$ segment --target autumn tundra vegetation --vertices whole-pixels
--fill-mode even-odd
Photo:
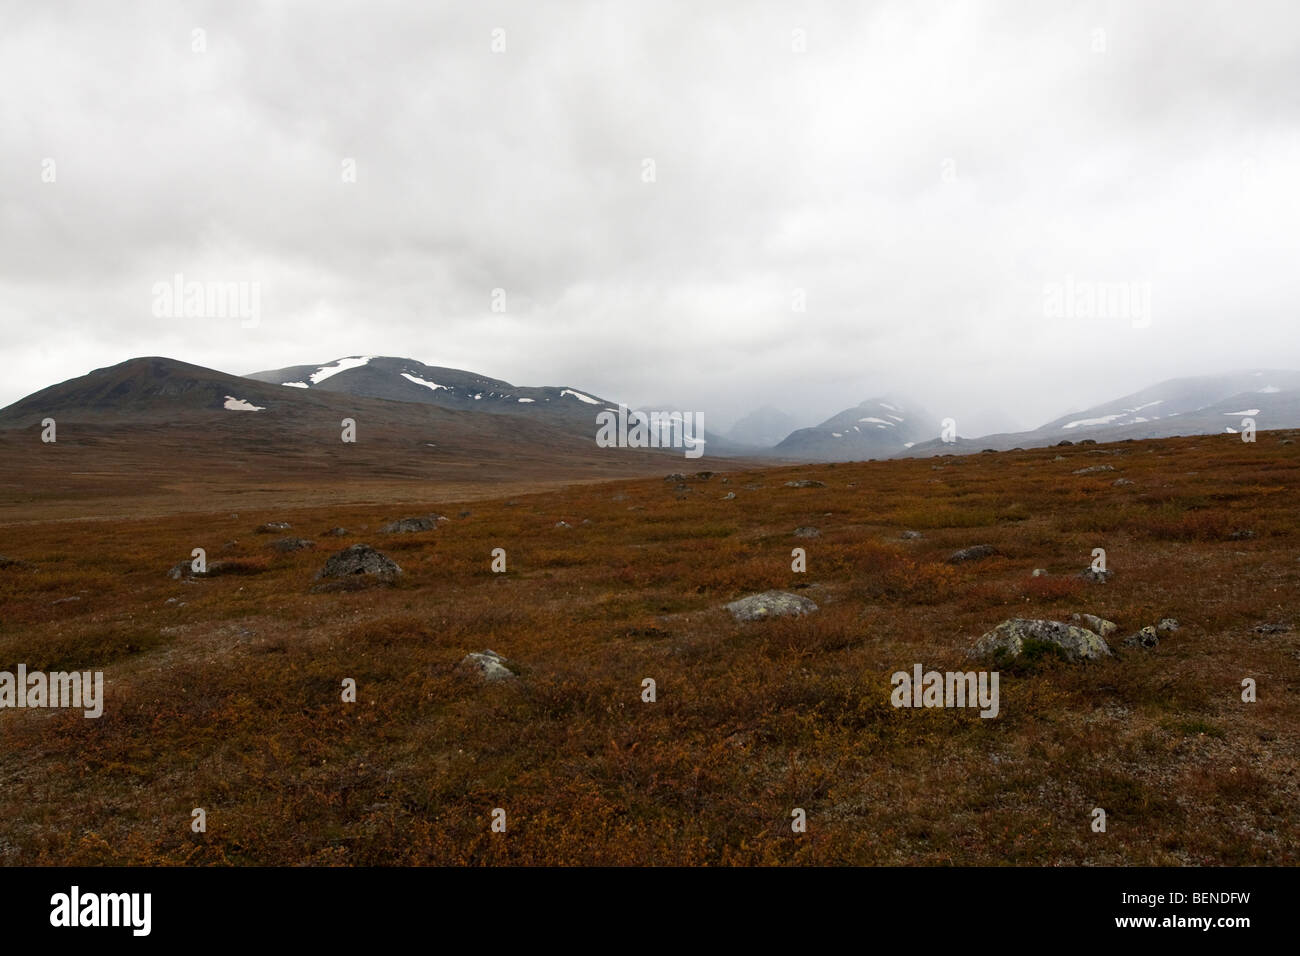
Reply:
[[[1300,452],[1288,432],[1261,432],[1254,444],[1230,434],[872,462],[766,467],[669,458],[654,477],[480,489],[408,479],[379,486],[326,481],[291,496],[196,476],[187,494],[95,516],[46,487],[27,504],[8,497],[0,533],[0,669],[103,671],[105,707],[97,720],[68,709],[0,709],[0,861],[9,864],[919,864],[1297,864],[1300,640],[1293,628],[1300,589]],[[970,708],[901,708],[891,704],[891,675],[920,666],[942,672],[997,669],[1001,704],[991,719]],[[980,638],[1011,618],[1077,624],[1086,614],[1116,625],[1104,655],[1082,661],[1040,642],[999,660],[970,656]],[[727,605],[770,590],[797,597],[800,612],[739,621]],[[1108,573],[1086,575],[1103,549]]]

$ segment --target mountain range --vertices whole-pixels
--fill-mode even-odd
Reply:
[[[520,386],[481,374],[388,356],[353,356],[236,376],[163,357],[137,358],[43,389],[0,410],[0,431],[36,428],[49,416],[63,427],[77,423],[102,433],[126,424],[176,430],[202,425],[205,437],[248,449],[281,447],[287,461],[296,440],[313,437],[337,442],[341,420],[352,418],[375,446],[446,462],[459,456],[475,460],[520,457],[557,464],[595,456],[596,414],[619,408],[615,401],[569,385]],[[798,428],[789,414],[767,405],[740,419],[727,434],[706,431],[707,454],[805,461],[845,461],[1030,447],[1091,438],[1098,441],[1234,432],[1250,417],[1259,429],[1300,428],[1300,370],[1255,369],[1222,374],[1171,379],[1092,407],[1055,418],[1032,430],[980,436],[962,434],[962,409],[951,410],[955,434],[942,437],[943,419],[908,398],[888,395],[869,399],[810,427]],[[681,453],[674,450],[646,450],[652,456]]]

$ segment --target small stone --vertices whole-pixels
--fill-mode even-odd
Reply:
[[[1031,576],[1035,578],[1045,576],[1048,574],[1047,570],[1042,568],[1035,568],[1032,572]]]
[[[447,521],[446,516],[435,514],[403,518],[381,527],[381,533],[413,533],[434,530],[438,527],[439,523]]]
[[[315,547],[314,542],[306,539],[285,537],[272,542],[270,546],[277,551],[284,553]]]
[[[952,553],[946,560],[948,564],[956,564],[985,559],[999,554],[998,549],[990,545],[982,544],[960,549]]]
[[[257,533],[273,533],[290,529],[290,524],[282,521],[275,521],[262,524],[254,530]]]
[[[736,498],[736,494],[734,492],[730,492],[721,499],[723,500],[733,500]]]
[[[901,533],[900,537],[905,540],[913,540],[922,538],[923,536],[921,532],[913,530],[905,530]]]
[[[472,673],[487,681],[515,680],[517,676],[507,665],[507,660],[494,651],[488,649],[481,652],[470,653],[460,662],[459,667],[462,671]]]
[[[789,481],[785,483],[785,487],[798,488],[822,488],[827,487],[822,481],[803,479],[805,480]]]
[[[1162,618],[1157,625],[1158,632],[1167,633],[1177,632],[1180,628],[1180,625],[1177,619],[1171,618]]]
[[[1098,570],[1090,567],[1080,572],[1080,576],[1087,580],[1097,583],[1106,583],[1114,573],[1110,570]]]
[[[806,526],[797,528],[793,533],[795,537],[806,538],[816,538],[821,536],[821,532],[815,527]]]
[[[1086,475],[1090,474],[1114,471],[1114,466],[1103,464],[1101,465],[1096,465],[1078,469],[1071,473],[1075,475]]]

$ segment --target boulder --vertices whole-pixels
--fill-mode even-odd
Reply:
[[[771,590],[737,600],[726,605],[727,609],[737,621],[741,622],[765,619],[774,617],[809,614],[818,610],[817,605],[809,599],[778,590]]]
[[[316,576],[317,579],[363,580],[370,579],[388,583],[394,581],[402,572],[398,565],[382,553],[365,544],[356,544],[331,556]]]
[[[1101,636],[1086,628],[1051,620],[1013,618],[1004,621],[978,639],[972,652],[973,656],[999,658],[1017,658],[1029,647],[1038,644],[1051,645],[1061,650],[1069,660],[1096,660],[1111,656],[1110,648]]]
[[[1078,469],[1071,473],[1075,475],[1085,475],[1106,472],[1110,472],[1115,470],[1114,466],[1104,464],[1100,465],[1096,465]]]
[[[945,561],[950,564],[957,564],[984,559],[999,554],[998,549],[990,545],[982,544],[960,549],[952,553]]]
[[[805,479],[801,480],[789,481],[785,483],[785,487],[798,488],[822,488],[827,487],[823,481]]]

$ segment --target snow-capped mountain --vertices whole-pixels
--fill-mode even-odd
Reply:
[[[1255,369],[1218,375],[1170,379],[1124,397],[1059,417],[1031,431],[996,434],[944,443],[936,438],[920,443],[899,455],[927,455],[1049,445],[1065,440],[1111,441],[1202,434],[1221,434],[1240,431],[1243,418],[1253,418],[1257,430],[1300,428],[1300,371]]]
[[[939,433],[939,421],[915,404],[887,396],[867,400],[855,407],[839,413],[816,426],[795,430],[772,449],[773,455],[820,461],[844,461],[889,457]]]
[[[557,386],[527,387],[458,369],[430,366],[412,359],[382,356],[350,356],[322,364],[297,366],[251,373],[247,378],[292,388],[336,392],[397,401],[416,402],[448,408],[577,421],[594,434],[596,413],[604,409],[617,409],[617,404],[576,388]]]

